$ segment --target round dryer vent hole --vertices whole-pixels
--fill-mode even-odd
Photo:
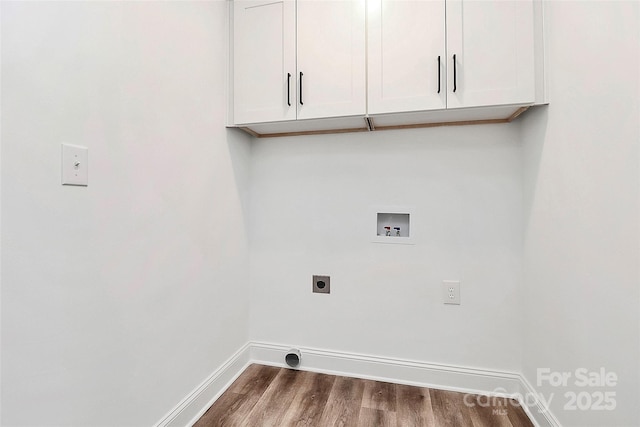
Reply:
[[[292,368],[296,368],[300,366],[301,359],[301,355],[299,350],[295,349],[291,349],[285,356],[285,361],[288,366]]]

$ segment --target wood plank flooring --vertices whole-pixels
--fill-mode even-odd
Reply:
[[[254,364],[249,366],[231,386],[196,423],[194,427],[268,427],[310,426],[317,427],[388,427],[534,427],[518,403],[511,399],[482,396],[381,382],[300,371]]]

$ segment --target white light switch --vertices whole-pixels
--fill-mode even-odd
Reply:
[[[88,186],[88,148],[84,147],[66,144],[62,144],[62,184],[67,185]]]

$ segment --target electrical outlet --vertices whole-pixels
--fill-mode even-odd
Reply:
[[[443,300],[444,304],[460,305],[461,302],[460,297],[460,282],[458,281],[445,280],[443,283]]]
[[[330,294],[330,277],[328,276],[313,275],[312,282],[312,293],[319,293]]]

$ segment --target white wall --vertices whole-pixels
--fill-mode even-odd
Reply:
[[[246,342],[248,314],[248,254],[245,222],[250,144],[242,134],[225,130],[225,2],[2,2],[2,425],[152,425]],[[60,145],[63,141],[89,147],[89,187],[60,186]]]
[[[550,86],[550,105],[523,116],[522,130],[525,179],[525,297],[524,372],[529,382],[536,387],[538,367],[571,374],[567,387],[552,387],[546,382],[537,388],[546,399],[552,398],[552,411],[564,426],[640,426],[639,317],[639,214],[640,69],[639,2],[585,2],[547,2],[547,32],[549,38]],[[569,402],[564,393],[614,391],[618,405],[615,411],[571,411],[562,409]],[[620,377],[616,387],[582,388],[575,386],[575,370],[582,367],[595,372],[602,367]]]
[[[456,365],[520,371],[521,351],[519,332],[522,238],[521,150],[517,124],[510,124],[257,140],[252,143],[251,172],[251,252],[252,274],[251,339],[263,341]],[[395,245],[371,243],[376,231],[369,207],[375,205],[414,206],[413,227],[416,245]],[[462,280],[462,306],[445,306],[442,302],[441,280]],[[311,294],[312,274],[331,275],[331,295]]]

